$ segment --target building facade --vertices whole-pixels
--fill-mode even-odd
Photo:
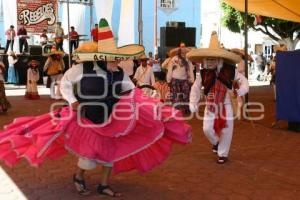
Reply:
[[[70,8],[71,15],[70,26],[74,26],[78,30],[80,35],[90,35],[90,22],[97,23],[101,17],[106,17],[111,24],[117,44],[122,45],[139,42],[139,23],[138,19],[139,13],[139,0],[128,0],[124,1],[120,0],[115,0],[107,2],[107,0],[93,0],[93,9],[91,14],[90,11],[90,7],[83,4],[84,8],[79,8],[72,4]],[[164,27],[168,21],[174,21],[185,22],[187,27],[196,27],[196,45],[200,46],[200,20],[201,0],[142,0],[143,38],[143,44],[146,48],[146,52],[155,51],[155,44],[160,44],[160,27]],[[58,21],[62,21],[63,27],[67,33],[66,3],[58,3]],[[0,15],[0,41],[2,45],[5,45],[6,39],[3,31],[9,27],[4,27],[3,19]],[[80,12],[80,19],[78,19],[78,12]],[[29,43],[37,43],[34,41],[29,41]],[[155,23],[157,32],[155,35]],[[3,1],[4,0],[0,0],[1,6]],[[157,9],[155,9],[155,5],[157,5]],[[90,16],[92,13],[92,21]],[[15,27],[17,26],[12,22]]]

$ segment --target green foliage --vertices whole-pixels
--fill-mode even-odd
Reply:
[[[294,33],[300,31],[300,23],[277,19],[269,17],[262,17],[262,21],[259,25],[255,25],[254,23],[255,19],[255,15],[251,14],[249,14],[247,18],[248,18],[248,23],[249,27],[257,31],[260,31],[277,41],[278,41],[285,38],[289,38],[293,39]],[[224,3],[223,2],[221,6],[224,13],[224,15],[222,18],[222,25],[226,27],[231,31],[233,32],[240,33],[244,28],[245,18],[245,14],[242,12],[236,10],[232,7]]]
[[[235,9],[228,5],[224,3],[221,4],[224,15],[221,20],[222,25],[226,27],[231,31],[236,33],[240,33],[241,32],[241,28],[243,23],[243,21],[242,17],[241,12],[236,11]]]

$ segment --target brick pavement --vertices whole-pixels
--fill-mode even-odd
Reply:
[[[162,165],[150,172],[142,175],[134,172],[114,176],[112,180],[112,186],[125,194],[121,199],[128,200],[228,200],[296,200],[300,198],[300,134],[286,131],[284,122],[281,129],[270,129],[274,113],[271,91],[270,87],[251,88],[250,100],[258,100],[266,105],[266,117],[253,125],[246,121],[236,121],[235,128],[229,162],[225,165],[215,165],[216,156],[209,151],[211,147],[201,131],[202,123],[194,119],[188,122],[192,125],[194,132],[194,138],[192,144],[185,146],[176,146],[168,160]],[[25,160],[14,168],[9,168],[0,162],[0,199],[22,199],[21,191],[28,200],[69,200],[84,199],[88,200],[101,199],[110,199],[112,198],[96,195],[95,186],[100,179],[99,168],[87,173],[87,182],[93,193],[88,197],[81,197],[77,195],[71,181],[72,175],[76,167],[76,157],[69,155],[57,161],[48,161],[39,168],[31,168]],[[24,100],[20,97],[9,97],[14,107],[7,116],[0,116],[0,127],[9,122],[16,116],[26,113],[26,115],[33,114],[37,115],[47,111],[47,106],[52,102],[45,97],[38,101],[30,101]],[[3,176],[6,172],[16,185],[7,186],[8,177]],[[35,107],[29,108],[24,106],[34,102]]]

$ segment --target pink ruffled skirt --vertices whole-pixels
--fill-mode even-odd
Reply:
[[[0,160],[3,160],[8,166],[12,166],[18,163],[21,158],[26,158],[32,166],[38,166],[48,159],[55,160],[66,154],[68,151],[86,159],[94,160],[100,163],[107,162],[114,163],[113,169],[114,173],[118,173],[136,169],[141,172],[145,172],[150,170],[161,163],[168,157],[173,143],[185,144],[191,141],[191,127],[182,120],[180,112],[172,107],[163,105],[156,100],[148,97],[144,97],[139,89],[135,89],[130,94],[121,97],[120,101],[114,106],[114,110],[110,116],[108,121],[100,125],[94,124],[87,119],[79,117],[77,112],[72,111],[68,106],[43,115],[35,117],[24,117],[16,118],[13,123],[6,126],[4,131],[0,133]]]

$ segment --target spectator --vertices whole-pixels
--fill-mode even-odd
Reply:
[[[38,93],[37,82],[39,79],[40,78],[39,73],[38,66],[39,68],[39,62],[36,60],[31,60],[28,64],[27,77],[27,81],[25,97],[26,99],[35,100],[40,98],[39,94]]]
[[[4,113],[8,112],[7,111],[11,106],[6,97],[4,83],[5,66],[3,62],[2,61],[1,59],[0,64],[0,114]]]
[[[148,62],[147,62],[149,66],[153,67],[151,66],[153,66],[153,62],[154,58],[153,57],[153,53],[150,51],[148,54]]]
[[[161,72],[160,57],[159,59],[158,54],[155,54],[155,56],[152,62],[154,64],[152,66],[154,74],[159,73],[157,72]]]
[[[8,77],[7,81],[8,83],[17,84],[18,82],[18,74],[16,70],[15,69],[14,65],[18,60],[14,52],[12,51],[10,51],[8,55],[9,55],[8,58],[9,67],[8,70]]]

